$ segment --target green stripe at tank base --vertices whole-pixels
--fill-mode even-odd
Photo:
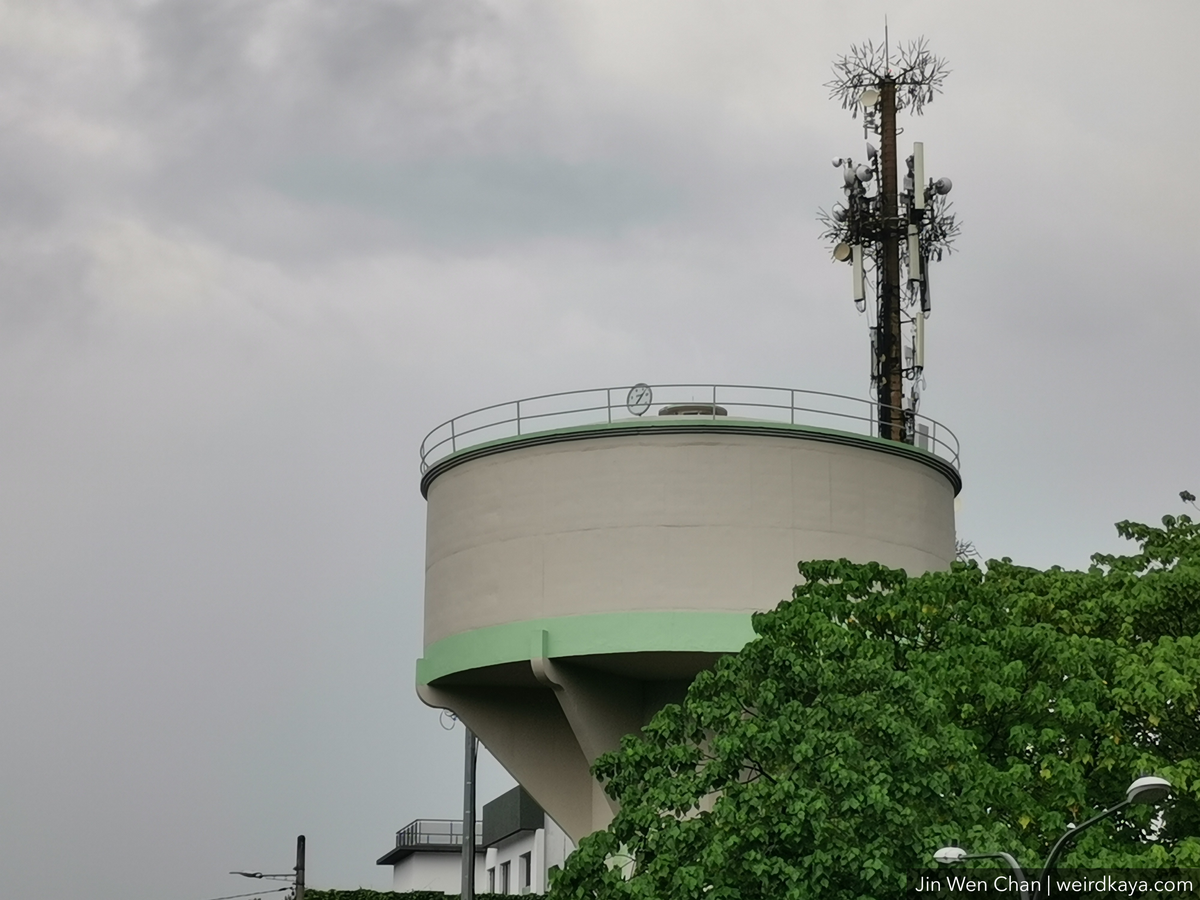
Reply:
[[[478,629],[450,636],[427,647],[424,658],[417,661],[417,684],[428,684],[449,674],[505,663],[524,661],[537,657],[561,657],[654,651],[736,653],[755,637],[749,612],[637,611],[628,612],[536,619]]]

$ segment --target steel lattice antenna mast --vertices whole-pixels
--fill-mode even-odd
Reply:
[[[859,44],[835,61],[831,95],[856,117],[862,110],[865,136],[877,135],[881,149],[866,144],[867,163],[858,165],[851,158],[835,158],[832,164],[842,169],[846,201],[819,215],[826,232],[821,236],[834,244],[834,259],[852,264],[853,297],[860,311],[866,312],[868,287],[873,280],[875,321],[871,324],[872,386],[878,409],[879,437],[910,443],[921,442],[915,417],[923,384],[924,352],[924,320],[930,313],[928,263],[948,252],[959,228],[945,198],[952,186],[949,178],[925,181],[923,144],[915,142],[901,190],[898,174],[896,113],[905,109],[919,115],[940,89],[948,71],[944,60],[930,53],[923,38],[900,49],[894,59],[885,38],[885,45]]]

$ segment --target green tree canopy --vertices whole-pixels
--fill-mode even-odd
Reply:
[[[827,900],[902,897],[908,872],[929,867],[938,847],[957,844],[973,852],[1009,851],[1034,869],[1065,829],[1122,800],[1129,782],[1142,774],[1162,774],[1177,787],[1160,820],[1151,808],[1136,808],[1083,834],[1062,866],[1196,867],[1200,862],[1200,527],[1185,516],[1164,518],[1162,529],[1125,521],[1116,527],[1139,548],[1130,556],[1095,555],[1088,571],[1038,570],[1002,561],[955,563],[951,570],[910,578],[902,571],[844,560],[803,562],[792,600],[753,619],[758,638],[696,679],[682,704],[665,707],[644,730],[598,761],[594,770],[621,809],[609,829],[586,838],[553,883],[553,898],[823,898]],[[623,873],[613,865],[622,858],[637,861]]]

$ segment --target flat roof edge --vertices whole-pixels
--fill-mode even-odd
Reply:
[[[953,464],[930,451],[908,444],[871,436],[806,425],[738,419],[694,419],[690,421],[681,419],[671,421],[659,419],[630,422],[592,424],[507,437],[465,448],[440,459],[422,474],[420,485],[422,496],[427,498],[429,487],[436,478],[447,471],[469,461],[519,448],[588,439],[622,437],[658,433],[760,435],[854,446],[904,457],[923,463],[946,477],[957,496],[962,488],[961,476]]]

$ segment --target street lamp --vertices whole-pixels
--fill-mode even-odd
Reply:
[[[1143,776],[1133,781],[1127,789],[1125,800],[1087,820],[1078,826],[1069,828],[1053,845],[1042,870],[1048,876],[1053,870],[1067,845],[1075,840],[1084,830],[1132,805],[1157,804],[1166,799],[1172,788],[1170,782],[1158,776]],[[941,864],[954,864],[968,859],[987,858],[997,858],[1003,860],[1022,884],[1027,881],[1015,858],[1009,854],[1001,852],[978,854],[971,854],[961,848],[952,846],[940,849],[934,855],[934,860]],[[1028,900],[1028,892],[1022,887],[1021,900]]]
[[[250,878],[270,880],[279,880],[292,882],[294,878],[293,873],[283,873],[269,874],[258,872],[232,871],[228,874],[238,875]]]
[[[1170,794],[1171,786],[1167,780],[1156,776],[1143,776],[1132,782],[1127,790],[1126,799],[1120,803],[1087,820],[1077,827],[1069,830],[1060,837],[1051,850],[1043,870],[1047,875],[1053,870],[1066,845],[1074,840],[1082,831],[1131,805],[1157,804]]]
[[[305,855],[306,837],[300,834],[297,838],[297,863],[292,873],[277,873],[269,874],[260,872],[232,871],[228,874],[263,880],[273,880],[291,882],[294,887],[294,900],[304,900],[305,888]]]
[[[959,847],[943,847],[934,854],[934,861],[943,864],[952,864],[971,859],[995,858],[1003,860],[1015,876],[1019,886],[1020,900],[1029,900],[1026,878],[1018,862],[1011,854],[1002,851],[990,853],[971,854]]]

